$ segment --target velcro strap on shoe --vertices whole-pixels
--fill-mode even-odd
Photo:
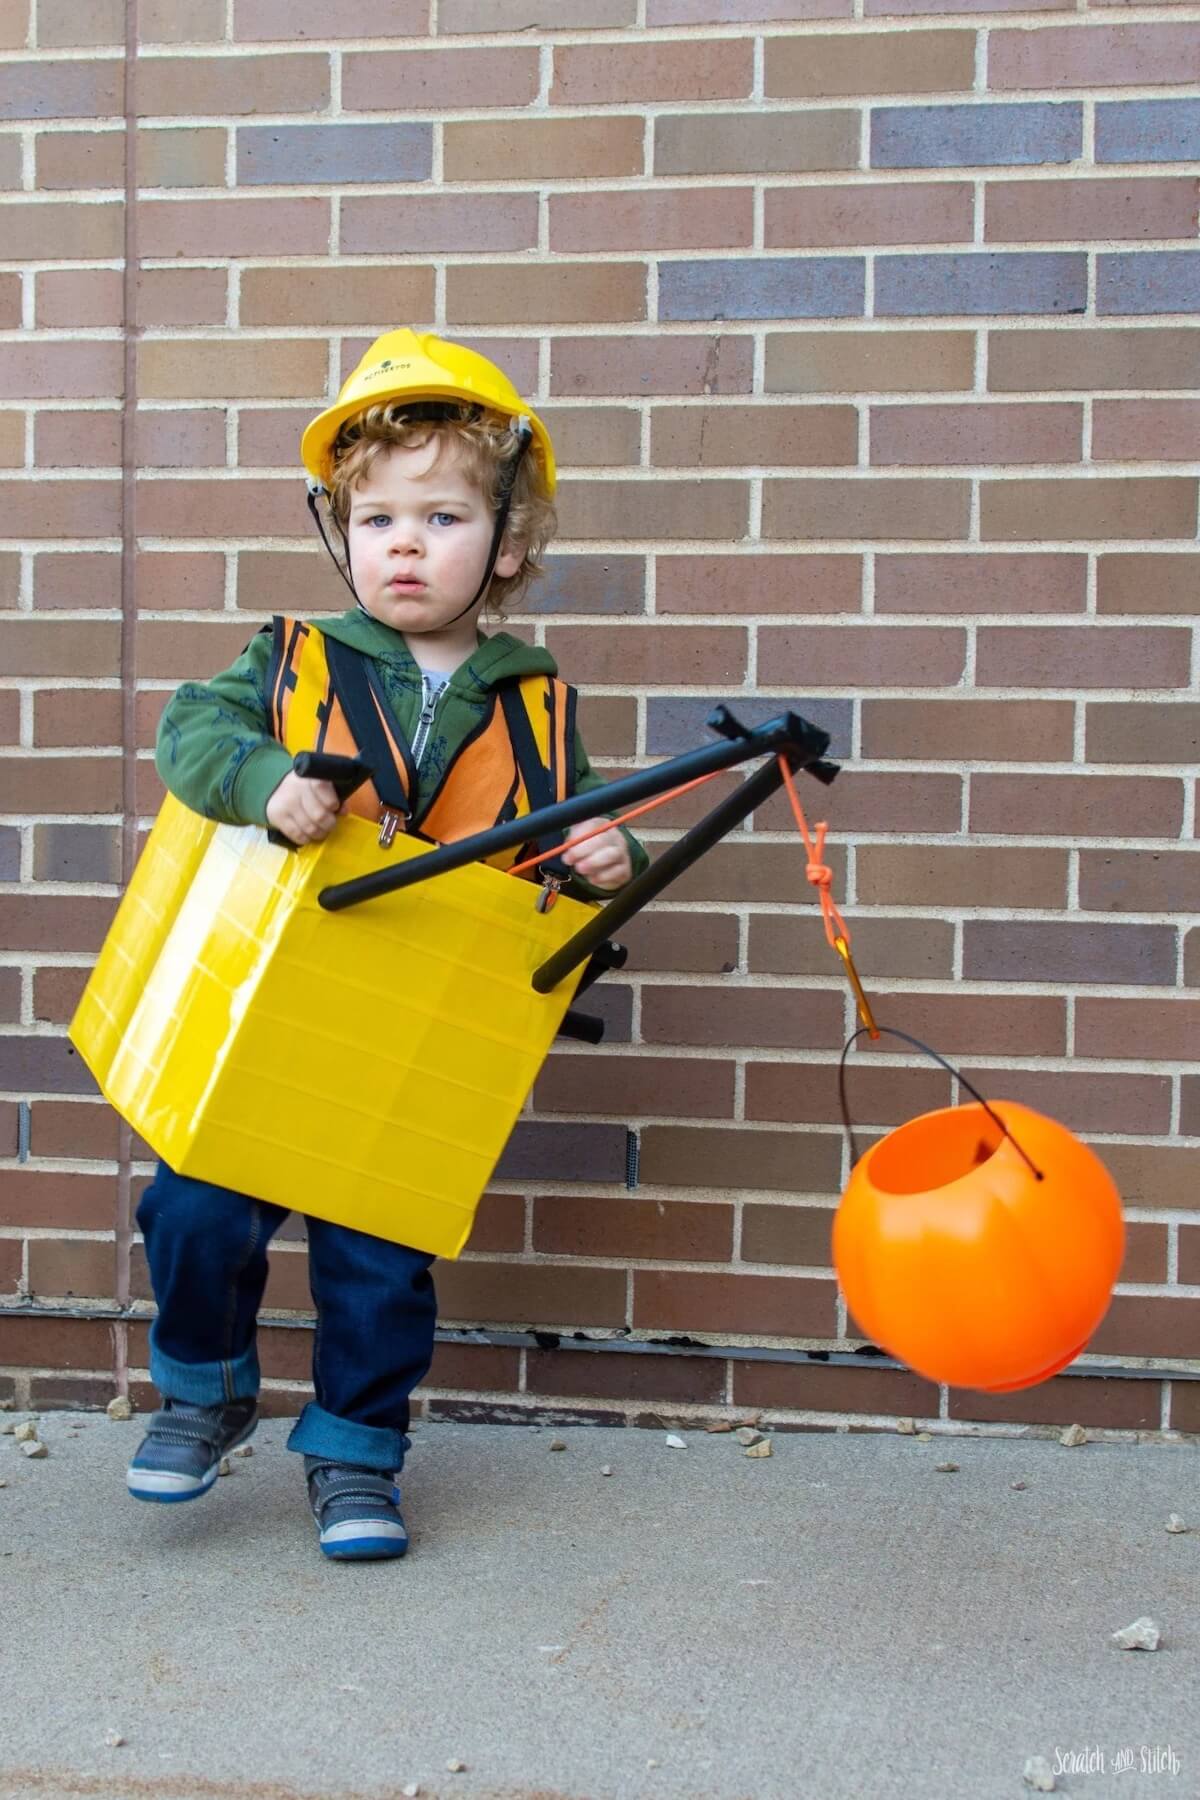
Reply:
[[[393,1507],[393,1481],[389,1475],[364,1469],[343,1467],[334,1472],[323,1470],[314,1471],[314,1499],[322,1514],[330,1506],[340,1508],[347,1504]]]
[[[202,1444],[210,1448],[215,1448],[223,1435],[221,1419],[217,1413],[185,1412],[170,1410],[159,1410],[152,1415],[149,1425],[149,1434],[159,1442],[186,1445]]]

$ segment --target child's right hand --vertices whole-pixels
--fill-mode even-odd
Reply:
[[[332,831],[340,809],[340,802],[334,786],[329,781],[308,779],[290,770],[268,799],[266,810],[267,823],[292,843],[298,845],[322,841]]]

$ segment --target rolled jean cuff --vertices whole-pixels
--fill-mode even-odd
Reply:
[[[404,1433],[396,1429],[372,1426],[342,1418],[325,1410],[314,1401],[305,1406],[288,1438],[286,1448],[298,1453],[327,1459],[332,1462],[350,1463],[388,1473],[395,1473],[401,1469],[410,1441]]]
[[[214,1362],[183,1362],[166,1354],[156,1343],[158,1319],[151,1323],[149,1335],[150,1349],[149,1368],[151,1379],[165,1397],[205,1406],[223,1404],[236,1398],[256,1397],[261,1379],[256,1349],[253,1345],[235,1360]]]

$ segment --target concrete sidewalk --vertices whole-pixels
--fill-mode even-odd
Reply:
[[[1093,1772],[1058,1775],[1057,1792],[1128,1799],[1200,1795],[1200,1469],[1195,1446],[1099,1443],[1068,1450],[1049,1440],[808,1433],[773,1436],[770,1459],[748,1459],[732,1437],[688,1433],[682,1451],[654,1431],[573,1428],[552,1430],[421,1424],[403,1483],[414,1547],[403,1563],[344,1566],[322,1560],[306,1508],[299,1460],[282,1450],[288,1423],[271,1419],[205,1500],[158,1508],[126,1498],[122,1473],[142,1428],[96,1415],[46,1414],[40,1421],[48,1458],[28,1461],[12,1436],[0,1437],[0,1795],[5,1800],[309,1800],[393,1800],[411,1784],[443,1800],[1020,1800],[1026,1758],[1090,1757]],[[1113,1649],[1108,1634],[1146,1613],[1164,1627],[1156,1653]],[[1194,1528],[1183,1536],[1164,1531],[1172,1511]]]

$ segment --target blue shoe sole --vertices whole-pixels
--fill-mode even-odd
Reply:
[[[143,1490],[129,1484],[128,1475],[134,1471],[127,1471],[127,1490],[131,1497],[146,1502],[164,1504],[176,1504],[198,1499],[209,1493],[217,1480],[218,1471],[215,1467],[211,1474],[197,1487],[189,1491],[178,1492]]]
[[[252,1436],[257,1427],[258,1420],[257,1413],[246,1427],[225,1446],[219,1458],[200,1480],[199,1485],[188,1491],[156,1491],[152,1488],[142,1488],[133,1486],[129,1477],[139,1474],[153,1476],[164,1472],[139,1467],[136,1460],[126,1467],[127,1490],[131,1497],[150,1503],[164,1504],[176,1504],[198,1499],[210,1492],[218,1478],[220,1461]]]
[[[332,1560],[371,1560],[394,1559],[405,1556],[408,1546],[407,1541],[401,1542],[395,1539],[382,1539],[365,1538],[346,1540],[332,1544],[321,1544],[324,1555]]]

